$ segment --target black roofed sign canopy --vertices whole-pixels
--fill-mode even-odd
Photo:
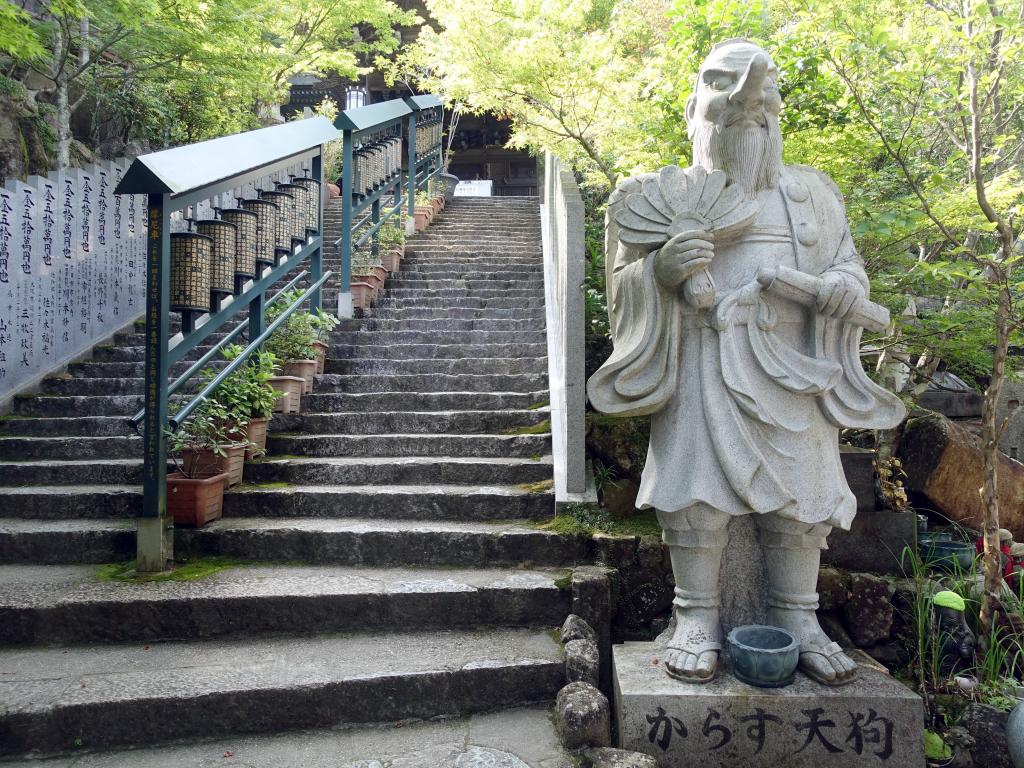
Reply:
[[[225,180],[258,170],[266,174],[268,162],[285,162],[288,158],[339,137],[339,131],[325,118],[320,116],[142,155],[136,158],[114,191],[119,194],[164,194],[177,195],[204,188]]]

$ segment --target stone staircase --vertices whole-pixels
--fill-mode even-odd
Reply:
[[[141,403],[142,329],[124,333],[63,376],[45,380],[40,394],[18,399],[14,416],[0,420],[0,758],[63,752],[53,764],[85,766],[232,765],[231,756],[255,766],[375,766],[404,755],[409,766],[569,766],[547,720],[547,707],[566,679],[562,651],[551,632],[573,608],[571,567],[589,559],[587,540],[536,528],[553,514],[542,271],[537,199],[456,199],[425,233],[414,237],[383,302],[361,321],[345,321],[333,335],[325,371],[297,415],[274,415],[266,460],[246,467],[246,483],[225,494],[224,519],[199,530],[176,530],[176,556],[218,565],[200,578],[129,579],[122,567],[98,566],[134,556],[134,516],[141,507],[141,442],[124,421]],[[84,753],[145,745],[129,752]]]

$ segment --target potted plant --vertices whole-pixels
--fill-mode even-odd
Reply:
[[[175,471],[167,476],[167,510],[176,523],[193,525],[199,527],[222,516],[223,496],[228,480],[228,472],[221,468],[218,459],[222,457],[226,436],[217,408],[210,408],[208,403],[200,407],[190,420],[175,430],[167,430],[166,435],[169,451],[175,463]]]
[[[312,393],[317,367],[316,354],[313,344],[317,337],[314,325],[314,316],[300,309],[292,313],[284,324],[277,329],[266,342],[265,351],[272,353],[280,362],[281,373],[285,376],[292,376],[302,378],[304,382],[302,394]],[[286,294],[267,310],[268,323],[276,318],[302,294],[293,291]]]
[[[247,446],[244,436],[248,423],[248,417],[237,411],[229,409],[222,403],[212,398],[201,405],[188,423],[194,425],[191,432],[186,430],[185,435],[197,433],[206,438],[217,440],[216,444],[197,447],[193,445],[180,446],[181,469],[188,476],[201,474],[212,467],[228,474],[227,487],[241,483],[244,469],[244,457]],[[205,426],[208,420],[211,426]]]
[[[324,374],[326,356],[329,349],[329,339],[331,333],[340,321],[334,314],[326,312],[321,308],[317,308],[316,313],[313,317],[313,322],[316,338],[313,343],[317,364],[316,374]]]
[[[424,192],[417,192],[415,198],[414,216],[415,218],[415,228],[417,232],[422,231],[431,223],[434,215],[434,208],[429,195]]]
[[[378,231],[378,240],[382,263],[383,267],[390,273],[394,273],[398,271],[401,259],[404,253],[405,232],[396,225],[385,225]]]
[[[245,461],[264,456],[269,422],[275,404],[282,394],[269,383],[274,376],[277,362],[273,353],[261,349],[252,354],[246,364],[226,379],[215,392],[213,398],[227,408],[235,422],[247,421],[245,429],[236,429],[231,436],[245,443]],[[241,345],[231,345],[222,350],[226,360],[233,360],[245,350]]]

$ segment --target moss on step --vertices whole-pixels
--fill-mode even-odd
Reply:
[[[102,581],[112,581],[134,583],[172,581],[191,581],[210,576],[229,568],[252,566],[255,562],[224,556],[214,556],[196,559],[181,563],[175,563],[173,569],[165,572],[140,574],[135,572],[135,560],[119,563],[113,563],[100,566],[97,572],[97,580]]]
[[[546,479],[530,483],[522,483],[515,486],[517,488],[532,493],[542,493],[550,491],[553,489],[553,479]]]
[[[535,424],[510,429],[505,431],[504,434],[509,435],[530,435],[545,434],[551,432],[551,424],[550,420],[546,419]]]
[[[550,401],[543,401],[529,406],[527,410],[538,410],[550,406]]]
[[[536,528],[566,535],[591,535],[598,533],[631,536],[660,535],[662,530],[653,510],[643,510],[622,519],[614,518],[598,505],[590,504],[573,504],[566,506],[560,514],[550,520],[536,524]]]

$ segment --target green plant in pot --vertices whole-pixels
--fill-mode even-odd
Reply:
[[[185,445],[180,448],[181,466],[186,475],[203,472],[214,466],[228,473],[227,487],[241,483],[244,466],[244,456],[247,445],[244,434],[249,422],[249,417],[234,405],[230,407],[212,396],[201,404],[187,424],[195,425],[184,431],[186,435],[192,434],[201,439],[209,440],[216,439],[217,443],[200,447]]]
[[[430,195],[424,191],[418,191],[415,196],[415,206],[414,211],[415,227],[416,231],[422,231],[432,221],[435,211]]]
[[[270,384],[275,375],[278,360],[273,353],[265,350],[258,350],[249,356],[248,360],[216,389],[212,398],[226,407],[236,423],[246,422],[246,427],[233,430],[232,436],[245,444],[245,461],[264,455],[269,421],[275,404],[282,393]],[[240,345],[229,345],[221,352],[227,361],[235,360],[245,349]]]
[[[314,379],[317,369],[316,352],[313,343],[318,339],[314,316],[299,308],[273,333],[266,343],[264,349],[274,355],[280,363],[281,372],[285,376],[298,377],[303,380],[302,394],[312,393]],[[297,292],[289,292],[267,310],[268,322],[272,322],[301,295]]]
[[[391,273],[397,272],[404,253],[405,232],[397,225],[388,224],[381,227],[378,233],[379,248],[383,266]]]
[[[329,349],[329,340],[331,332],[337,327],[340,321],[336,315],[325,311],[321,308],[317,308],[313,318],[313,322],[316,338],[313,343],[317,364],[316,374],[324,374],[326,356]]]
[[[168,449],[177,470],[167,476],[167,510],[176,523],[200,526],[221,517],[223,502],[223,494],[228,482],[229,474],[222,464],[229,457],[225,446],[230,443],[225,427],[227,414],[224,408],[217,404],[206,402],[198,408],[191,418],[175,430],[167,430],[165,434]]]

